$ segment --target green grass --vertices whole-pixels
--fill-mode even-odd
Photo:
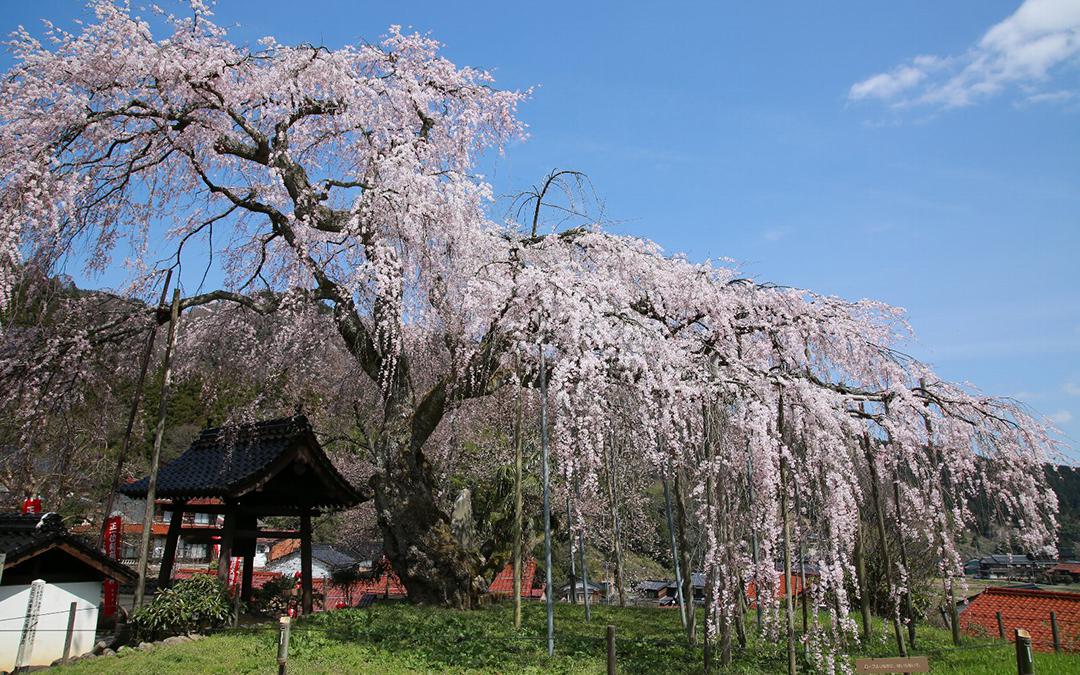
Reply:
[[[473,612],[414,607],[403,604],[377,605],[369,610],[345,610],[314,615],[294,625],[290,646],[289,673],[387,673],[468,672],[597,673],[605,671],[605,625],[616,625],[619,672],[654,673],[701,672],[701,650],[684,646],[677,612],[671,609],[594,607],[592,623],[584,623],[582,606],[556,605],[556,657],[546,657],[544,606],[536,603],[526,604],[522,630],[513,629],[511,604],[505,603]],[[64,673],[131,673],[140,675],[178,673],[276,673],[276,626],[264,625],[176,646],[78,662],[60,670]],[[971,675],[1016,672],[1013,646],[986,640],[967,639],[963,648],[953,649],[948,633],[928,626],[920,628],[918,654],[929,654],[932,672]],[[732,667],[724,672],[746,674],[781,673],[785,668],[783,645],[754,639],[745,653],[737,653]],[[1036,654],[1036,674],[1080,673],[1080,655]],[[864,655],[892,655],[885,633],[879,631]]]

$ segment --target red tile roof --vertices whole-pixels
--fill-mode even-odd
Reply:
[[[1013,641],[1016,627],[1025,629],[1031,634],[1033,646],[1038,650],[1047,651],[1053,649],[1050,619],[1050,611],[1055,612],[1062,646],[1065,650],[1080,651],[1080,593],[1076,593],[1038,589],[991,587],[981,593],[967,606],[961,610],[960,624],[966,634],[998,636],[996,613],[1001,612],[1007,640]]]
[[[513,595],[513,563],[510,562],[499,572],[489,586],[488,591],[492,595],[509,597]],[[521,597],[536,597],[533,593],[533,586],[537,563],[535,559],[530,558],[523,562],[522,572]]]
[[[1054,572],[1066,572],[1070,574],[1080,574],[1080,562],[1060,562],[1049,571]]]
[[[300,538],[295,539],[282,539],[272,546],[266,557],[268,563],[277,560],[300,549]]]

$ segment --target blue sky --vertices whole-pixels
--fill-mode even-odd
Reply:
[[[521,112],[532,138],[491,161],[486,173],[499,193],[508,194],[533,184],[554,167],[582,170],[591,177],[615,230],[653,238],[671,252],[684,251],[696,259],[729,258],[754,277],[852,298],[873,297],[907,308],[918,338],[909,351],[935,364],[945,378],[975,383],[985,393],[1015,396],[1052,418],[1080,449],[1080,211],[1080,0],[783,3],[485,2],[353,2],[325,0],[221,0],[216,17],[241,42],[272,34],[283,42],[315,42],[334,47],[360,39],[376,40],[392,22],[433,34],[454,62],[493,69],[500,87],[538,87]],[[43,17],[67,26],[82,12],[79,2],[40,1],[0,4],[0,30],[38,26]]]

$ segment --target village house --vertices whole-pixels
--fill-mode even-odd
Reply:
[[[18,666],[46,666],[64,655],[71,605],[76,605],[68,650],[70,655],[82,655],[93,647],[103,595],[103,581],[110,580],[120,583],[130,583],[136,578],[132,570],[112,560],[74,536],[65,528],[58,514],[0,514],[0,551],[4,556],[0,586],[0,620],[5,624],[0,633],[0,670],[9,671]],[[36,628],[24,634],[24,618],[33,605],[37,613]]]

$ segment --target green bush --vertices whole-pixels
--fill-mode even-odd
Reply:
[[[151,603],[138,610],[132,617],[132,623],[141,640],[154,640],[169,636],[202,631],[223,626],[229,622],[232,616],[233,602],[224,584],[213,575],[197,574],[180,581],[170,588],[159,591]]]
[[[254,589],[252,600],[252,610],[256,613],[267,616],[280,616],[286,613],[290,599],[296,595],[295,590],[296,583],[295,579],[288,575],[280,575],[269,580],[260,588]]]

